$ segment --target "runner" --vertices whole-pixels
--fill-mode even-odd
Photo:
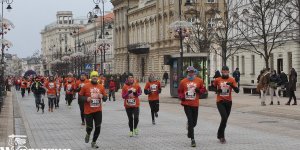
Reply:
[[[28,76],[27,83],[27,90],[29,96],[30,94],[30,89],[32,82],[31,78],[29,77]]]
[[[66,81],[68,82],[65,84],[65,92],[66,92],[65,96],[66,96],[65,98],[69,107],[70,108],[71,108],[71,104],[73,100],[74,96],[75,86],[74,82],[72,78],[70,78]]]
[[[45,105],[43,100],[42,98],[42,94],[46,93],[45,92],[45,89],[42,83],[41,83],[39,78],[37,77],[36,76],[35,80],[31,86],[31,91],[33,92],[35,99],[35,100],[37,111],[38,112],[41,105],[42,113],[44,113],[44,109]]]
[[[152,74],[150,74],[149,78],[149,82],[146,83],[144,90],[145,95],[148,95],[148,99],[151,110],[152,124],[155,125],[155,117],[158,117],[159,105],[159,95],[161,92],[161,86],[159,81],[155,79],[154,75]]]
[[[83,87],[84,86],[89,83],[90,83],[87,79],[87,73],[83,72],[82,72],[79,80],[77,81],[76,86],[76,90],[78,93],[78,102],[80,110],[81,117],[82,123],[82,125],[85,125],[84,108],[84,102],[81,95],[80,96],[80,91]]]
[[[57,93],[55,101],[55,109],[59,108],[60,94],[61,93],[62,81],[60,77],[56,77],[56,82],[55,80],[57,91]]]
[[[95,125],[95,129],[92,142],[91,143],[92,148],[99,148],[99,147],[96,143],[97,140],[100,134],[102,119],[102,101],[106,101],[107,100],[107,96],[104,87],[100,84],[98,82],[98,72],[94,71],[93,71],[90,76],[91,76],[91,82],[88,83],[84,85],[81,89],[79,93],[80,97],[84,102],[84,112],[86,120],[86,131],[87,133],[85,137],[85,142],[89,144],[90,136],[90,135],[93,129],[93,121]]]
[[[137,128],[139,120],[139,111],[140,101],[138,97],[142,94],[141,87],[136,83],[134,83],[134,81],[133,74],[129,73],[128,76],[128,78],[122,90],[122,97],[124,100],[124,107],[125,107],[129,122],[128,124],[129,124],[130,131],[129,136],[132,137],[135,135],[138,135],[138,130]]]
[[[189,66],[186,71],[187,73],[187,77],[183,79],[180,83],[178,90],[178,96],[181,101],[181,104],[184,108],[185,113],[188,121],[187,123],[188,135],[187,133],[188,138],[191,138],[191,146],[196,148],[196,144],[194,136],[194,128],[196,127],[198,116],[199,101],[200,95],[204,94],[205,93],[205,89],[203,86],[203,80],[195,76],[195,72],[196,72],[195,68],[193,66]]]
[[[53,112],[54,103],[57,95],[57,89],[56,84],[54,80],[54,77],[52,76],[49,77],[49,82],[47,82],[46,81],[45,86],[47,90],[48,102],[49,110],[48,108],[49,113],[50,111]]]
[[[226,143],[225,134],[225,130],[229,116],[231,111],[232,101],[232,89],[237,93],[239,93],[239,89],[237,84],[234,78],[230,77],[229,76],[229,69],[227,66],[223,66],[222,69],[222,76],[218,78],[214,81],[214,86],[216,87],[217,91],[217,107],[219,111],[221,118],[221,122],[218,131],[218,135],[217,137],[222,144],[224,144]]]
[[[112,75],[109,82],[109,101],[111,101],[111,97],[113,97],[113,101],[117,100],[115,98],[116,87],[117,89],[116,85],[117,86],[115,81],[114,80]]]
[[[27,83],[28,84],[25,78],[23,78],[21,82],[21,91],[22,99],[25,95],[25,92],[27,87]]]

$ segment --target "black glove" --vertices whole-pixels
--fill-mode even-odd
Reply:
[[[130,90],[129,89],[128,94],[130,94],[134,91]]]
[[[226,84],[232,87],[233,85],[233,83],[231,82],[227,82]]]
[[[198,88],[196,88],[195,91],[196,93],[200,93],[200,89]]]
[[[102,100],[105,102],[107,101],[107,96],[103,96]]]
[[[145,95],[146,95],[150,94],[149,90],[144,89],[144,91]]]
[[[162,90],[160,89],[162,88],[158,89],[158,93],[160,94]]]
[[[222,93],[222,89],[218,89],[217,92],[218,94]]]

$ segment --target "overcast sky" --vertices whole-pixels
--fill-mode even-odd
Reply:
[[[56,11],[73,11],[74,18],[81,17],[86,17],[88,12],[93,9],[95,5],[93,0],[14,0],[12,4],[12,11],[8,13],[6,8],[4,12],[4,17],[10,20],[15,25],[15,29],[13,29],[5,35],[5,38],[13,43],[13,47],[8,50],[8,53],[15,54],[22,58],[25,57],[30,56],[36,51],[41,49],[41,37],[40,32],[44,27],[46,25],[56,21]],[[106,11],[111,10],[113,6],[108,0],[106,0]],[[5,3],[5,8],[7,6]]]

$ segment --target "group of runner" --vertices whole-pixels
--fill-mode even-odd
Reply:
[[[102,119],[102,103],[111,100],[111,96],[115,99],[116,84],[111,77],[108,87],[109,94],[106,93],[104,84],[106,79],[103,75],[99,75],[97,71],[91,71],[89,80],[88,75],[89,74],[82,72],[79,79],[74,78],[72,74],[68,74],[68,77],[64,78],[50,76],[49,78],[37,77],[33,78],[29,81],[24,79],[21,82],[22,96],[25,87],[34,93],[37,111],[41,108],[43,113],[45,105],[43,97],[47,92],[49,112],[53,112],[53,109],[59,108],[59,100],[62,87],[64,87],[66,104],[70,107],[76,93],[78,93],[78,102],[80,110],[81,124],[86,126],[86,131],[85,142],[89,144],[92,131],[95,127],[91,144],[92,148],[99,148],[96,142],[100,134]],[[131,137],[139,134],[138,128],[140,108],[140,101],[139,96],[143,94],[148,95],[149,107],[150,105],[152,124],[156,124],[155,120],[158,116],[159,108],[159,95],[162,91],[160,81],[157,80],[153,74],[150,74],[149,79],[143,90],[135,79],[132,73],[129,73],[126,82],[122,88],[121,95],[124,101],[124,106],[128,117],[129,135]],[[191,146],[196,147],[194,132],[194,128],[196,127],[198,118],[199,100],[202,94],[207,92],[202,79],[196,76],[197,71],[192,65],[186,69],[187,76],[183,79],[181,81],[178,88],[178,97],[180,100],[187,118],[187,137],[191,139]],[[216,88],[216,92],[217,96],[216,101],[217,107],[221,117],[221,122],[218,131],[217,137],[222,144],[226,144],[225,131],[227,121],[231,111],[232,101],[232,90],[237,93],[240,91],[233,77],[229,77],[229,68],[225,65],[222,69],[222,76],[216,79],[213,84]]]

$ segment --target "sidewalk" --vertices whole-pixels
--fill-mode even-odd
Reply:
[[[0,147],[3,146],[8,146],[8,136],[14,134],[13,115],[13,107],[12,94],[11,92],[7,92],[7,96],[4,102],[4,107],[3,105],[2,112],[0,114]]]

